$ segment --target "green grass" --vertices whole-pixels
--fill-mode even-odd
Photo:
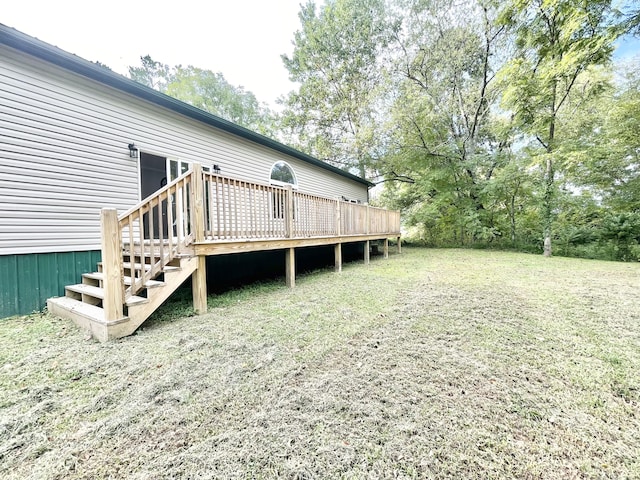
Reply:
[[[340,275],[326,270],[301,277],[292,291],[277,283],[259,284],[210,298],[208,315],[193,316],[188,293],[165,306],[133,336],[103,345],[89,340],[70,323],[43,314],[0,321],[0,477],[10,478],[640,478],[640,269],[639,265],[483,251],[407,249],[387,260],[375,258],[370,266],[351,264]]]

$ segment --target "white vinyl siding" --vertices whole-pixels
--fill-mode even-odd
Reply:
[[[0,254],[38,253],[96,249],[100,247],[99,212],[102,207],[114,207],[122,212],[139,202],[139,183],[138,160],[130,158],[127,145],[132,142],[141,151],[189,162],[200,162],[204,165],[219,164],[222,174],[268,183],[273,163],[284,160],[295,170],[300,192],[367,201],[367,189],[365,185],[303,161],[201,123],[42,61],[0,45]]]

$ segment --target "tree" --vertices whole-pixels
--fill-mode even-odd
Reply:
[[[570,95],[578,83],[580,76],[592,66],[608,64],[613,50],[613,43],[619,32],[614,26],[610,0],[594,0],[587,2],[576,2],[572,0],[513,0],[503,9],[502,20],[504,24],[514,28],[520,53],[503,73],[505,84],[504,105],[513,110],[516,121],[537,143],[542,150],[539,156],[543,165],[544,190],[542,200],[544,255],[550,257],[552,249],[552,226],[555,206],[557,169],[560,165],[556,152],[561,136],[557,128],[559,116],[567,104]],[[588,90],[599,87],[585,84]],[[591,92],[585,91],[585,97]]]
[[[319,9],[312,0],[302,6],[299,14],[301,29],[294,34],[294,50],[291,56],[281,56],[292,81],[299,83],[299,90],[290,93],[283,101],[285,108],[283,115],[284,126],[291,131],[291,140],[313,154],[343,168],[355,168],[362,177],[366,177],[376,139],[376,103],[383,79],[383,74],[380,62],[382,49],[386,46],[388,31],[383,0],[329,0]]]
[[[155,61],[148,55],[141,58],[141,67],[129,67],[129,73],[132,79],[147,86],[208,112],[245,127],[266,135],[275,136],[274,115],[265,104],[260,104],[253,93],[246,90],[242,87],[236,87],[228,83],[221,72],[216,73],[192,66],[183,67],[179,65],[174,67]]]
[[[170,66],[153,60],[149,55],[139,57],[142,65],[137,67],[131,66],[128,67],[129,75],[131,79],[148,87],[164,93],[168,85],[172,80],[172,70]]]
[[[392,112],[394,156],[387,156],[383,171],[386,175],[399,173],[416,179],[416,184],[405,189],[422,189],[422,201],[427,201],[434,207],[440,204],[439,212],[449,212],[440,218],[453,222],[451,233],[456,242],[490,240],[494,235],[491,213],[486,210],[485,186],[509,156],[504,155],[510,140],[511,130],[492,111],[499,94],[493,87],[496,71],[499,67],[498,51],[503,45],[505,27],[495,24],[496,8],[489,2],[471,0],[453,5],[447,1],[423,0],[419,1],[398,1],[395,9],[402,26],[395,37],[397,50],[395,63],[399,78],[398,94]],[[459,20],[464,13],[464,21]]]

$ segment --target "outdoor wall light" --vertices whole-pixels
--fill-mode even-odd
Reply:
[[[129,143],[131,144],[128,144],[130,158],[137,158],[138,156],[138,149],[135,145],[134,143]]]

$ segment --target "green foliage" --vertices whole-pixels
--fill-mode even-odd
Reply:
[[[502,10],[500,21],[514,30],[518,54],[502,73],[504,84],[503,105],[513,111],[515,121],[525,134],[529,134],[542,149],[540,158],[544,171],[544,187],[542,205],[545,255],[551,255],[552,226],[557,197],[556,174],[562,170],[556,151],[563,137],[558,127],[558,118],[568,107],[571,93],[576,91],[582,77],[592,66],[608,64],[613,50],[613,43],[620,31],[613,26],[613,14],[610,0],[596,0],[588,2],[576,2],[572,0],[518,0],[508,3]],[[586,99],[598,93],[601,84],[583,82],[582,98]]]
[[[621,33],[637,33],[637,6],[622,4],[620,14],[610,0],[581,1],[567,0],[460,0],[328,0],[322,3],[311,0],[300,6],[300,30],[294,34],[292,54],[281,58],[297,88],[281,100],[283,110],[278,119],[249,92],[228,84],[222,74],[187,66],[170,67],[143,56],[141,66],[130,68],[131,78],[227,119],[266,134],[275,133],[292,145],[380,184],[375,203],[402,210],[404,225],[412,239],[430,246],[463,246],[513,249],[538,253],[553,243],[555,254],[629,261],[640,259],[639,221],[640,197],[640,68],[637,60],[624,65],[610,63],[615,40]]]
[[[275,116],[266,105],[260,104],[253,93],[245,90],[242,86],[236,87],[228,83],[221,72],[217,73],[192,66],[184,67],[180,65],[174,67],[155,61],[148,55],[141,58],[141,67],[129,67],[129,73],[131,78],[136,81],[189,104],[227,120],[266,135],[275,136]]]
[[[302,29],[295,33],[293,55],[281,57],[292,81],[299,84],[298,91],[291,92],[282,102],[285,107],[282,124],[290,142],[309,152],[338,166],[355,169],[364,177],[375,153],[373,146],[376,140],[376,102],[382,87],[384,75],[381,69],[380,61],[382,49],[389,43],[390,27],[385,21],[383,0],[330,0],[319,9],[312,0],[303,5],[299,14]]]

